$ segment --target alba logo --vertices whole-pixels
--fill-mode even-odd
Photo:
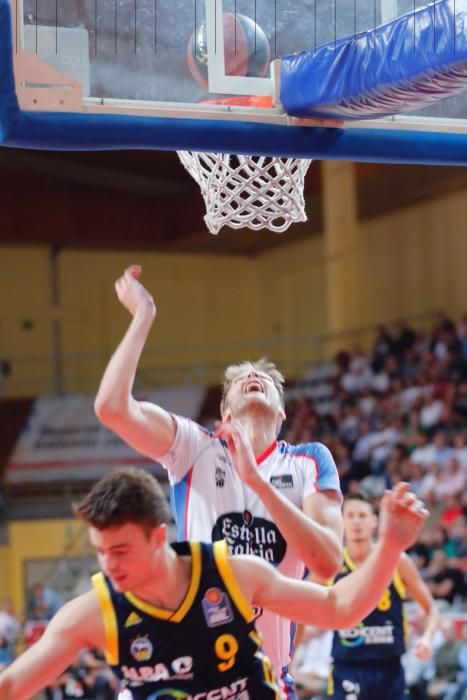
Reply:
[[[150,640],[146,637],[138,637],[132,641],[130,648],[130,652],[135,659],[140,662],[144,661],[148,661],[152,656],[153,652],[153,646]]]

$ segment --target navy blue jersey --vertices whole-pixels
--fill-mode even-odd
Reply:
[[[358,663],[350,663],[343,661],[338,661],[335,666],[331,667],[328,682],[327,697],[337,700],[409,700],[409,694],[406,688],[404,671],[399,657],[383,660],[365,660]]]
[[[158,608],[130,594],[115,591],[109,579],[100,572],[93,577],[93,584],[97,593],[103,617],[106,637],[106,657],[114,672],[131,691],[135,700],[162,700],[170,697],[185,700],[278,700],[281,696],[268,659],[262,654],[260,638],[254,627],[254,613],[235,580],[229,564],[226,542],[222,541],[212,544],[184,542],[171,545],[179,556],[191,555],[191,579],[184,599],[177,610],[173,611]]]
[[[332,651],[333,661],[342,661],[358,663],[365,660],[383,660],[401,656],[405,650],[405,641],[407,626],[403,608],[403,601],[405,597],[405,588],[400,576],[396,570],[390,585],[381,598],[376,608],[359,624],[348,630],[339,630],[334,633]],[[344,565],[334,580],[337,581],[347,575],[356,568],[346,549],[344,549]]]

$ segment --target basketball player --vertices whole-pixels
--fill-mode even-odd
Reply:
[[[380,541],[361,568],[330,588],[287,578],[265,561],[249,555],[229,556],[225,542],[210,544],[187,542],[170,546],[166,539],[167,503],[158,482],[144,470],[121,468],[102,478],[75,508],[75,513],[88,524],[91,541],[97,552],[102,572],[93,576],[93,589],[70,602],[58,611],[41,638],[0,675],[0,697],[4,700],[26,700],[55,679],[73,660],[81,649],[89,646],[102,648],[114,671],[136,700],[179,698],[187,700],[278,700],[285,697],[276,682],[268,660],[261,650],[251,605],[268,608],[303,622],[336,628],[353,626],[375,605],[388,583],[401,551],[414,541],[427,514],[405,483],[385,495]],[[235,460],[254,463],[254,456],[241,430],[233,429],[228,440],[235,442]]]
[[[227,368],[221,407],[222,421],[213,435],[190,420],[172,415],[159,406],[133,399],[132,389],[139,359],[156,314],[153,298],[138,280],[142,268],[131,265],[116,283],[117,296],[132,317],[128,330],[106,368],[95,402],[96,413],[100,420],[138,451],[163,464],[167,468],[172,490],[172,505],[176,521],[178,538],[211,541],[226,539],[231,553],[254,554],[278,566],[282,574],[299,579],[303,578],[304,566],[325,579],[334,575],[341,565],[343,528],[341,510],[341,495],[336,467],[328,449],[321,442],[293,446],[276,439],[284,417],[283,377],[270,362],[245,363]],[[293,697],[290,678],[287,674],[291,642],[290,623],[272,612],[257,608],[257,625],[263,636],[265,651],[273,663],[275,674],[289,687],[289,698]],[[242,425],[253,448],[256,463],[241,470],[235,468],[225,433],[233,419]]]
[[[397,568],[389,585],[373,611],[357,626],[335,632],[332,647],[333,665],[331,669],[328,695],[337,700],[400,700],[409,696],[405,686],[401,657],[405,650],[405,641],[407,626],[403,610],[403,603],[406,589],[413,599],[417,601],[425,613],[424,633],[418,640],[414,651],[418,658],[425,660],[431,656],[433,637],[439,623],[439,613],[430,592],[410,558],[405,554],[401,554]],[[363,496],[355,494],[345,500],[343,511],[345,536],[344,565],[334,580],[341,581],[360,568],[369,557],[376,546],[373,539],[377,522],[371,503]]]

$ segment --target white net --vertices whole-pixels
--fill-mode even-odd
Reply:
[[[266,228],[278,233],[285,231],[293,223],[307,220],[303,191],[305,175],[312,160],[255,156],[235,156],[222,154],[179,151],[178,155],[182,163],[200,187],[206,206],[205,222],[209,231],[215,235],[225,225],[235,228],[249,227],[256,230]]]

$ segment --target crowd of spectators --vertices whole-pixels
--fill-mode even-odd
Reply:
[[[467,532],[467,314],[456,323],[440,312],[430,335],[421,334],[402,321],[393,329],[380,326],[371,353],[364,353],[357,345],[350,351],[339,352],[331,365],[319,367],[310,373],[309,379],[289,388],[282,437],[292,443],[319,440],[329,447],[336,461],[344,494],[361,491],[374,500],[376,506],[385,489],[402,480],[408,481],[413,491],[428,504],[430,516],[422,535],[410,554],[444,614],[446,620],[438,640],[439,647],[432,661],[414,674],[412,693],[413,699],[467,700],[467,622],[455,639],[453,626],[449,621],[453,614],[466,612]],[[320,668],[312,664],[313,683],[320,674]],[[306,667],[309,654],[302,655],[299,662]],[[302,697],[314,697],[307,690]],[[323,647],[323,637],[317,644]]]

